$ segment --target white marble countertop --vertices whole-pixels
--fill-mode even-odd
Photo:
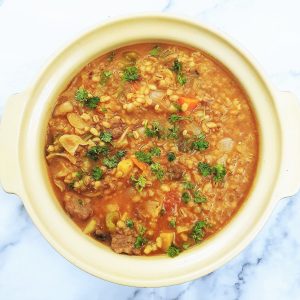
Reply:
[[[67,261],[50,246],[33,224],[18,197],[6,194],[0,188],[0,300],[30,300],[41,299],[45,300],[148,299],[240,299],[289,300],[300,299],[300,192],[293,197],[281,200],[268,223],[252,243],[237,257],[220,269],[202,278],[189,283],[166,288],[150,289],[140,289],[116,285],[96,278],[80,270]],[[161,11],[190,16],[225,32],[238,41],[254,55],[262,66],[273,84],[282,90],[291,90],[300,97],[300,0],[154,0],[150,1],[132,0],[121,1],[113,0],[106,1],[96,0],[0,0],[0,106],[1,110],[8,96],[29,86],[49,56],[65,43],[90,26],[110,17],[129,13],[150,11],[157,12]]]

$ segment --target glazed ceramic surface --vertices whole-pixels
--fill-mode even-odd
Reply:
[[[222,35],[204,26],[185,19],[162,15],[143,15],[115,20],[96,27],[86,33],[58,53],[44,69],[34,84],[26,91],[11,98],[4,112],[0,130],[0,177],[3,188],[8,192],[15,193],[21,197],[32,219],[45,237],[63,256],[82,269],[98,277],[121,284],[137,286],[163,286],[181,283],[208,274],[225,263],[242,250],[255,236],[267,219],[279,199],[291,195],[296,192],[300,185],[297,175],[300,163],[300,130],[300,108],[295,98],[290,93],[279,93],[270,86],[251,58]],[[164,256],[150,257],[134,257],[118,255],[84,235],[80,231],[65,214],[56,200],[47,176],[43,150],[46,125],[54,105],[54,100],[70,79],[87,63],[94,58],[111,50],[122,46],[147,41],[163,41],[179,43],[201,49],[219,60],[228,67],[243,85],[249,96],[258,121],[260,133],[260,148],[258,168],[254,184],[247,200],[235,218],[219,233],[207,241],[173,259]]]

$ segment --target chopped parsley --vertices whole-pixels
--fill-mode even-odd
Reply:
[[[126,226],[131,229],[135,228],[134,227],[134,223],[132,219],[127,219],[125,222]]]
[[[197,138],[197,140],[193,141],[191,145],[191,149],[194,150],[201,151],[206,150],[209,146],[209,144],[204,134],[200,134]]]
[[[184,85],[187,81],[186,75],[184,73],[183,75],[182,68],[182,63],[177,59],[175,59],[171,68],[171,70],[175,72],[177,75],[177,80],[180,85]]]
[[[173,245],[172,245],[168,248],[167,252],[168,256],[173,258],[174,257],[178,256],[180,254],[180,250],[177,246]]]
[[[108,143],[112,141],[112,134],[109,132],[101,132],[100,135],[100,139],[104,142]]]
[[[151,124],[151,128],[147,127],[145,127],[145,134],[149,137],[156,137],[160,138],[161,137],[161,133],[162,129],[159,123],[160,122],[155,121]]]
[[[139,249],[140,248],[145,244],[147,243],[147,239],[140,235],[136,238],[135,244],[134,242],[134,247]]]
[[[135,81],[139,79],[138,68],[135,66],[130,66],[126,67],[123,71],[123,80],[131,82],[131,81]]]
[[[177,80],[180,85],[184,85],[187,81],[186,75],[182,74],[184,73],[180,73],[178,74],[177,75]]]
[[[175,59],[171,68],[171,70],[175,72],[176,73],[180,73],[182,70],[182,63],[178,61],[180,60],[176,59]]]
[[[152,172],[156,177],[158,180],[162,180],[163,178],[165,173],[162,167],[161,167],[160,163],[152,163],[150,167],[150,168]]]
[[[152,147],[149,152],[152,156],[160,156],[161,154],[161,150],[157,147]]]
[[[117,150],[116,154],[110,157],[107,157],[103,159],[103,163],[107,168],[112,169],[116,167],[120,161],[122,157],[124,157],[126,153],[126,151],[122,150],[118,151]]]
[[[167,158],[169,162],[171,162],[175,160],[176,158],[175,153],[173,152],[168,152],[167,154]]]
[[[175,114],[171,114],[173,115],[170,115],[169,120],[170,123],[175,123],[179,121],[187,119],[186,118],[186,117]]]
[[[76,91],[75,98],[76,100],[81,102],[82,101],[83,101],[88,98],[88,94],[87,90],[83,89],[85,88],[80,88]]]
[[[183,202],[187,204],[190,200],[191,198],[190,194],[188,193],[190,192],[185,191],[184,193],[183,191],[181,198]]]
[[[75,95],[75,99],[81,103],[85,106],[91,109],[95,109],[96,108],[98,103],[100,102],[100,98],[98,97],[88,97],[88,93],[87,90],[83,89],[84,88],[80,88],[76,91]]]
[[[176,222],[175,219],[173,219],[169,221],[169,226],[173,228],[177,227],[176,226]]]
[[[100,83],[101,85],[105,85],[112,75],[112,72],[110,71],[102,71],[101,75],[100,76]]]
[[[205,234],[203,229],[207,226],[207,223],[204,221],[197,221],[194,226],[191,233],[191,237],[194,239],[195,243],[199,243],[203,238]]]
[[[205,196],[203,195],[198,191],[197,190],[194,194],[194,202],[198,204],[201,203],[205,203],[207,200]]]
[[[160,54],[161,48],[157,45],[153,47],[149,52],[150,55],[156,57]]]
[[[222,164],[218,164],[213,167],[212,167],[207,163],[199,162],[198,165],[198,170],[201,175],[205,177],[211,175],[213,175],[213,179],[216,183],[217,182],[223,181],[226,174],[226,169],[224,165]]]
[[[202,176],[203,175],[205,177],[211,175],[213,170],[212,170],[211,166],[208,163],[200,162],[198,164],[198,169]]]
[[[131,179],[134,184],[135,187],[140,193],[146,185],[147,181],[147,179],[142,175],[137,178],[136,178],[133,176],[131,176]]]
[[[148,164],[151,164],[153,162],[152,159],[152,154],[147,152],[142,151],[139,151],[135,152],[135,154],[136,157],[139,161],[144,162]]]
[[[109,150],[107,146],[101,146],[97,145],[92,147],[87,151],[86,155],[87,157],[95,161],[97,161],[98,160],[100,155],[106,156],[108,154]]]
[[[103,173],[102,169],[98,168],[100,167],[96,167],[92,169],[92,176],[94,180],[99,180],[103,177]]]
[[[183,185],[184,189],[189,190],[194,190],[195,186],[196,185],[191,182],[186,180],[183,182]]]
[[[219,182],[219,181],[223,181],[226,174],[226,170],[224,165],[220,164],[218,164],[214,167],[213,167],[212,171],[213,173],[213,177],[214,181]]]
[[[174,126],[168,129],[169,133],[168,133],[167,137],[171,139],[178,139],[179,127],[174,125]]]

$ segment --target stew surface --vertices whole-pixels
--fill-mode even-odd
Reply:
[[[57,197],[66,212],[86,234],[111,247],[114,252],[132,255],[148,255],[166,253],[172,257],[207,238],[224,227],[237,211],[247,196],[255,175],[258,153],[258,142],[257,125],[246,94],[239,83],[225,67],[201,51],[175,45],[146,43],[124,47],[96,59],[82,69],[59,96],[48,124],[45,153],[50,178]]]

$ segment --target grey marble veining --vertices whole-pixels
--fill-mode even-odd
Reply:
[[[232,299],[251,300],[255,299],[274,300],[300,300],[300,193],[294,196],[280,201],[266,225],[253,242],[239,255],[220,269],[200,279],[180,285],[166,288],[149,289],[120,286],[96,278],[76,268],[57,253],[47,242],[32,223],[20,199],[13,195],[7,195],[0,189],[0,300],[33,300],[37,299],[50,300],[62,300],[143,299],[202,299],[227,300]],[[90,26],[110,17],[123,14],[149,11],[156,12],[162,11],[192,17],[224,32],[236,40],[256,58],[273,84],[281,90],[290,90],[300,97],[300,2],[296,0],[202,0],[154,0],[150,1],[130,0],[125,1],[39,0],[0,0],[0,107],[1,111],[9,95],[22,90],[29,86],[49,56],[65,43]]]

